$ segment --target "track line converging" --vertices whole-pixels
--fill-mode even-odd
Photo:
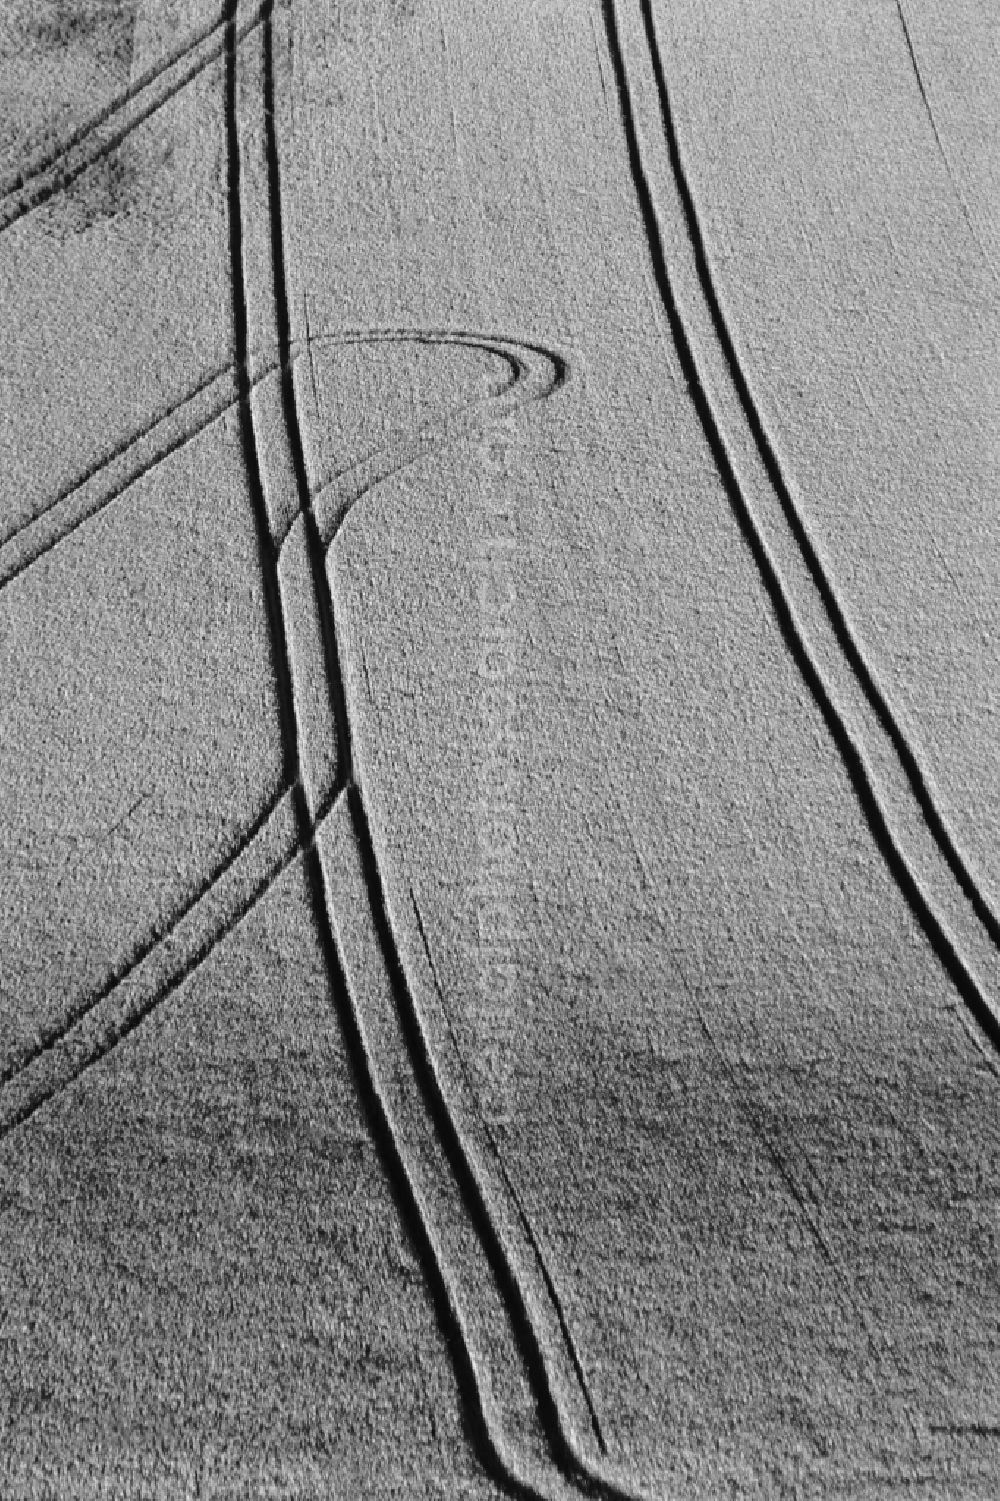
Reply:
[[[373,487],[444,443],[455,440],[478,422],[497,420],[506,410],[553,393],[568,379],[564,359],[540,346],[472,331],[399,328],[316,331],[305,340],[291,340],[286,364],[276,359],[264,362],[249,386],[253,392],[278,375],[294,374],[295,363],[312,349],[332,346],[425,345],[459,345],[504,359],[512,376],[502,389],[476,401],[461,403],[398,442],[378,448],[318,481],[313,502],[324,548],[328,550],[349,510]],[[83,471],[25,519],[0,536],[0,593],[109,506],[123,499],[135,485],[239,405],[236,363],[217,367],[133,433],[98,456]],[[291,519],[275,540],[281,551],[291,528]]]
[[[258,513],[271,521],[270,549],[261,552],[278,574],[278,607],[289,611],[289,624],[271,617],[275,651],[290,681],[280,697],[295,758],[303,849],[314,896],[314,907],[353,1064],[371,1106],[373,1129],[402,1208],[424,1249],[439,1308],[470,1376],[483,1450],[502,1479],[516,1491],[536,1497],[565,1495],[581,1476],[610,1496],[630,1494],[594,1473],[566,1435],[553,1392],[550,1369],[519,1280],[443,1086],[394,933],[363,788],[355,772],[350,720],[335,597],[306,464],[305,450],[288,350],[291,346],[273,74],[273,16],[268,9],[262,33],[261,101],[249,100],[263,133],[270,234],[270,264],[249,265],[234,253],[234,265],[248,281],[248,290],[237,301],[237,319],[245,318],[251,283],[258,301],[270,301],[282,369],[281,410],[286,435],[265,454],[248,443],[248,462],[263,500]],[[340,755],[325,789],[310,776],[312,727],[296,710],[306,697],[286,642],[298,634],[293,618],[302,605],[281,592],[280,540],[284,519],[299,513],[303,517],[306,549],[320,627],[317,647],[325,672]],[[499,1301],[495,1332],[509,1331],[511,1358],[522,1363],[534,1400],[518,1411],[518,1424],[528,1424],[533,1461],[507,1440],[503,1417],[491,1395],[491,1371],[468,1321],[483,1310],[466,1298],[464,1277],[475,1276],[466,1257],[449,1257],[436,1242],[449,1218],[435,1222],[427,1203],[456,1192],[478,1243],[472,1260]],[[371,1011],[370,965],[363,970],[368,988],[350,978],[357,951],[344,944],[343,925],[331,896],[340,878],[330,852],[336,824],[354,847],[359,880],[362,929],[376,935],[376,967],[388,978],[389,1005]],[[378,470],[333,508],[328,545],[332,545],[346,510],[378,479]],[[427,1177],[425,1157],[410,1156],[411,1135],[430,1132],[438,1168]],[[548,358],[552,378],[533,394],[546,395],[567,377],[565,361]],[[515,355],[517,382],[526,365]],[[243,404],[253,426],[253,408],[248,398]],[[234,211],[248,212],[238,193]],[[248,141],[248,161],[258,159]],[[378,1035],[383,1053],[370,1042]]]
[[[463,403],[403,441],[347,466],[312,491],[296,401],[285,270],[273,73],[273,5],[258,6],[262,54],[260,97],[246,102],[265,143],[267,204],[246,202],[240,124],[244,86],[237,55],[238,5],[230,0],[225,21],[225,126],[228,163],[235,371],[218,372],[204,384],[235,374],[242,454],[254,515],[283,745],[285,791],[161,937],[149,942],[94,995],[81,1003],[0,1081],[0,1136],[23,1124],[122,1041],[185,981],[260,900],[298,853],[304,857],[331,980],[386,1165],[439,1295],[439,1311],[456,1338],[459,1363],[467,1365],[482,1445],[499,1477],[515,1492],[536,1498],[572,1495],[588,1467],[565,1437],[552,1392],[551,1373],[522,1288],[443,1088],[393,933],[362,790],[353,776],[350,721],[326,559],[349,512],[376,484],[480,422],[555,393],[570,376],[566,358],[531,341],[451,329],[359,329],[315,337],[343,343],[463,345],[504,360],[510,376],[499,390],[480,400]],[[411,1083],[404,1107],[414,1125],[422,1119],[444,1154],[437,1191],[457,1191],[534,1393],[526,1420],[532,1423],[536,1400],[544,1407],[542,1476],[509,1441],[481,1359],[477,1363],[462,1299],[409,1166],[406,1136],[384,1096],[382,1069],[407,1064]],[[346,978],[351,956],[341,951],[329,898],[330,872],[318,834],[348,813],[364,881],[365,923],[375,931],[401,1033],[403,1057],[378,1060],[366,1047],[364,1007]],[[295,602],[286,592],[282,566],[297,523],[304,526],[310,577],[320,620],[323,665],[339,749],[335,773],[318,798],[308,776],[309,724],[300,714],[302,692],[293,645]],[[129,458],[130,443],[120,445],[52,505],[61,516],[42,549],[19,560],[18,575],[234,404],[228,399],[158,445],[155,421],[135,438],[152,447],[94,502],[68,507],[93,478]],[[284,474],[259,425],[271,374],[277,378],[291,473]],[[251,379],[250,296],[256,311],[269,302],[277,359]],[[243,227],[254,210],[266,214],[270,229],[270,267],[255,266]],[[261,862],[263,835],[277,825],[281,836]],[[260,867],[240,896],[236,878],[256,863]],[[597,1481],[600,1492],[624,1499],[631,1491]],[[146,980],[159,963],[159,983]]]

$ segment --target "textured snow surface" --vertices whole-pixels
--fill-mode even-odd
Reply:
[[[18,4],[0,25],[0,1494],[14,1497],[993,1496],[1000,1481],[1000,807],[997,475],[1000,470],[1000,31],[988,0],[792,4],[734,0],[191,0]]]

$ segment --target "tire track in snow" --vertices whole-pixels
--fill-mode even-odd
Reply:
[[[472,1103],[481,1130],[519,1221],[521,1229],[531,1249],[559,1327],[559,1336],[568,1349],[578,1384],[586,1403],[591,1427],[603,1457],[608,1457],[608,1447],[599,1416],[563,1304],[537,1234],[534,1229],[523,1200],[509,1172],[495,1134],[482,1110]],[[437,971],[423,918],[415,893],[410,887],[410,898],[420,940],[452,1045],[463,1079],[468,1100],[475,1103],[477,1094],[470,1070],[452,1022],[443,987]],[[544,1362],[544,1340],[540,1340],[540,1357]]]
[[[473,1149],[406,970],[361,785],[355,782],[346,791],[352,802],[353,836],[369,910],[362,920],[373,924],[389,998],[351,979],[351,956],[343,939],[337,940],[349,1003],[360,1023],[364,1052],[357,1065],[374,1078],[389,1139],[384,1145],[389,1160],[403,1163],[407,1201],[422,1224],[422,1241],[433,1248],[432,1283],[447,1289],[448,1328],[458,1347],[459,1372],[468,1371],[478,1434],[484,1456],[507,1486],[537,1499],[593,1494],[614,1501],[643,1501],[647,1494],[605,1459],[605,1442],[593,1398],[540,1247],[521,1200],[499,1166],[492,1172]],[[469,1295],[478,1271],[459,1255],[448,1255],[448,1218],[434,1211],[434,1197],[445,1197],[453,1186],[478,1242],[474,1258],[485,1263],[491,1288],[499,1295],[504,1321],[475,1338],[476,1300]],[[421,1175],[421,1158],[409,1150],[428,1118],[443,1157],[437,1171],[447,1179],[421,1191],[412,1185]],[[520,1370],[534,1400],[529,1409],[501,1405],[494,1398],[497,1366]],[[377,1044],[366,1041],[365,1025],[377,1010],[382,1012],[381,1033],[394,1031],[382,1057]],[[331,868],[331,854],[321,845],[321,868],[327,890],[336,891],[337,875]],[[582,1398],[583,1422],[601,1453],[589,1454],[579,1424],[567,1412],[580,1407]],[[497,1205],[497,1176],[514,1212],[505,1217]],[[331,899],[329,921],[338,934],[344,920],[336,901]],[[379,1080],[391,1080],[399,1103],[394,1111]]]
[[[492,1392],[485,1390],[472,1357],[473,1339],[427,1197],[436,1181],[421,1181],[419,1166],[402,1145],[404,1133],[390,1099],[394,1082],[399,1095],[399,1072],[381,1068],[376,1032],[401,1025],[385,948],[367,920],[368,891],[356,821],[359,815],[356,789],[342,791],[318,835],[319,857],[315,870],[317,908],[327,915],[322,927],[327,962],[358,1087],[403,1222],[410,1233],[426,1273],[439,1321],[447,1336],[474,1438],[493,1473],[504,1476],[506,1490],[532,1501],[544,1494],[522,1471],[518,1458],[497,1440],[499,1424]],[[422,1158],[434,1160],[441,1147],[432,1133],[424,1133]],[[350,924],[351,913],[360,908],[362,916],[360,943]],[[448,1164],[436,1176],[438,1183],[449,1181]],[[410,1051],[403,1041],[398,1051],[405,1061]],[[460,1226],[466,1217],[461,1209],[457,1217]],[[404,1087],[411,1081],[404,1071]]]
[[[445,444],[476,429],[482,422],[498,420],[508,412],[555,394],[569,379],[569,361],[556,351],[533,341],[469,330],[394,327],[380,330],[348,330],[327,338],[347,346],[390,344],[437,347],[455,346],[476,350],[504,361],[510,373],[504,387],[481,398],[456,405],[442,417],[434,418],[417,428],[409,438],[361,457],[318,484],[314,503],[322,542],[327,551],[335,541],[351,509],[375,486]]]
[[[107,507],[122,499],[129,489],[233,409],[239,401],[236,366],[228,363],[209,372],[194,388],[98,458],[38,510],[0,538],[0,592]],[[460,419],[464,412],[491,420],[488,397],[481,402],[461,404],[419,430],[411,441],[373,452],[344,468],[319,487],[313,501],[325,548],[347,511],[366,490],[464,430]],[[547,358],[541,348],[459,331],[398,329],[315,333],[308,340],[310,347],[396,343],[461,344],[506,358],[514,375],[505,391],[516,405],[550,394],[565,380],[564,362],[557,357],[552,379],[542,382],[534,358]],[[277,360],[265,363],[251,384],[252,393],[286,367]],[[301,341],[291,340],[287,368],[292,371],[303,353]],[[330,513],[338,485],[347,497],[338,501],[344,513],[332,521]],[[276,539],[280,550],[287,539],[290,523]],[[527,383],[523,394],[512,389],[521,379]]]
[[[997,274],[975,227],[965,198],[952,167],[951,159],[944,145],[924,82],[903,5],[901,0],[896,0],[896,11],[905,42],[910,62],[922,103],[933,134],[936,145],[967,226],[984,262],[996,281]]]
[[[567,1424],[559,1402],[565,1396],[554,1368],[554,1352],[539,1334],[540,1309],[497,1218],[489,1187],[455,1116],[426,1025],[403,964],[361,790],[355,785],[347,788],[320,833],[320,867],[361,1075],[370,1084],[384,1152],[397,1175],[431,1281],[443,1303],[453,1354],[484,1459],[509,1490],[537,1501],[560,1501],[585,1494],[625,1501],[646,1501],[647,1493],[584,1453],[578,1432]],[[528,1403],[519,1409],[503,1406],[496,1389],[518,1369]],[[494,1304],[491,1321],[482,1319],[482,1303]],[[586,1421],[601,1433],[592,1407]]]
[[[111,153],[226,50],[229,22],[227,13],[194,34],[188,42],[153,67],[39,159],[8,177],[0,191],[0,234],[65,190],[88,168]],[[241,5],[236,34],[238,41],[251,34],[261,23],[270,0]],[[108,125],[110,133],[97,135]]]
[[[274,70],[273,3],[266,4],[262,36],[261,95],[271,267],[271,299],[279,358],[281,365],[281,405],[292,465],[289,488],[293,509],[304,517],[306,548],[319,627],[321,652],[328,696],[328,709],[336,730],[337,758],[332,765],[330,795],[334,796],[352,779],[351,730],[339,661],[332,601],[326,585],[325,559],[307,473],[304,442],[300,424],[291,361],[291,333],[286,276],[280,166],[276,129]],[[306,796],[314,826],[318,815],[318,803],[327,791],[320,775],[315,797],[310,799],[307,785]]]
[[[112,504],[122,498],[136,484],[216,422],[236,405],[234,366],[216,368],[190,392],[95,461],[81,476],[65,487],[35,514],[11,530],[0,544],[0,592]]]
[[[0,538],[0,592],[107,507],[124,498],[132,487],[231,411],[240,403],[237,364],[229,363],[213,369],[191,389],[134,432],[102,454],[28,518],[20,522]],[[264,364],[250,385],[251,393],[275,376],[279,368],[277,360]],[[299,350],[293,350],[292,359],[299,358]]]
[[[251,399],[247,270],[244,255],[244,200],[238,108],[237,0],[227,0],[225,91],[225,123],[229,186],[229,242],[233,304],[233,317],[241,435],[245,471],[253,509],[282,732],[286,782],[292,789],[302,844],[308,839],[308,817],[301,784],[298,731],[293,694],[292,669],[278,573],[278,552],[272,531],[265,492],[263,468]],[[263,15],[270,16],[270,3],[264,3]]]
[[[274,208],[277,162],[274,135],[268,142],[276,361],[251,382],[248,343],[248,281],[241,227],[247,208],[241,186],[241,145],[237,123],[237,59],[232,14],[226,41],[226,133],[230,172],[230,243],[236,366],[214,374],[186,401],[96,462],[73,488],[57,497],[53,507],[68,524],[30,559],[21,556],[18,573],[112,501],[235,403],[227,399],[162,442],[164,424],[221,380],[236,378],[242,449],[254,513],[282,726],[286,790],[165,931],[141,946],[124,966],[117,966],[96,993],[79,1002],[61,1022],[46,1029],[35,1047],[0,1079],[0,1139],[23,1124],[117,1046],[183,984],[266,893],[299,851],[304,853],[326,952],[335,956],[336,946],[324,895],[326,887],[315,835],[327,809],[310,805],[304,791],[293,657],[290,652],[279,568],[291,528],[276,533],[267,496],[269,456],[261,451],[252,396],[279,369],[298,500],[294,515],[309,519],[313,588],[326,599],[331,625],[333,602],[326,580],[326,554],[349,510],[383,478],[466,431],[470,424],[550,394],[568,378],[565,361],[530,343],[466,331],[414,329],[349,330],[316,337],[315,343],[463,345],[504,359],[510,373],[504,387],[480,401],[462,403],[439,420],[424,425],[411,441],[371,455],[333,478],[323,500],[336,496],[336,514],[322,537],[305,473],[305,459],[292,380],[293,344],[289,334],[280,219]],[[562,1480],[539,1486],[521,1474],[521,1458],[506,1449],[497,1419],[489,1417],[482,1429],[488,1454],[510,1483],[527,1495],[566,1495]],[[152,439],[152,453],[141,455],[95,505],[67,505],[101,470],[110,471],[137,446]],[[340,736],[345,754],[327,805],[351,782],[350,725],[342,698]],[[326,637],[326,670],[343,695],[343,682],[332,629]],[[423,1223],[407,1190],[405,1170],[395,1174],[397,1191],[412,1223]],[[405,1148],[384,1133],[385,1110],[380,1144],[389,1164],[405,1160]],[[273,82],[265,64],[264,129],[273,119]],[[9,574],[11,551],[42,518],[35,518],[4,544]],[[375,1061],[355,1055],[355,1068],[370,1080],[378,1075]],[[468,1355],[462,1315],[445,1317]],[[269,6],[263,7],[265,59],[271,44]],[[381,910],[381,889],[367,892],[371,911]],[[477,1405],[483,1397],[481,1373],[470,1385]],[[355,820],[366,819],[357,791]],[[454,1300],[446,1297],[439,1311],[455,1310]],[[443,1287],[440,1262],[432,1281]],[[340,988],[341,1010],[351,1002]]]
[[[188,391],[157,413],[139,428],[120,441],[105,450],[29,517],[8,530],[0,528],[0,556],[13,541],[43,516],[55,510],[75,493],[127,455],[147,438],[152,437],[157,429],[165,427],[184,407],[197,403],[198,399],[214,385],[232,372],[232,364],[221,364],[208,372]],[[185,436],[193,435],[193,429],[187,429]]]
[[[992,1045],[1000,1048],[1000,1010],[971,968],[915,872],[896,832],[868,761],[873,750],[848,725],[821,668],[775,559],[774,540],[756,515],[740,481],[677,302],[652,188],[643,158],[617,21],[615,0],[602,0],[605,26],[619,99],[630,165],[658,287],[684,374],[732,509],[764,583],[784,639],[821,712],[844,763],[863,812],[884,859],[947,974]],[[852,632],[842,606],[800,514],[744,374],[716,290],[690,184],[684,170],[650,0],[639,0],[644,34],[655,83],[670,165],[700,290],[742,416],[809,585],[817,597],[835,646],[858,688],[886,748],[875,747],[885,763],[890,758],[933,840],[943,879],[950,880],[981,933],[989,964],[1000,950],[1000,923],[977,885],[935,801],[926,778]]]
[[[311,837],[299,773],[298,749],[289,660],[277,569],[277,551],[270,531],[253,419],[247,352],[248,324],[244,276],[237,96],[237,51],[242,35],[237,22],[239,0],[228,0],[223,45],[225,53],[225,135],[229,174],[229,251],[232,268],[233,319],[241,442],[257,537],[283,744],[285,787],[277,803],[267,810],[234,854],[203,887],[165,936],[142,950],[120,975],[114,970],[96,996],[75,1007],[68,1022],[43,1035],[38,1046],[0,1080],[0,1139],[32,1116],[121,1042],[190,975],[263,896],[300,847],[305,848]],[[290,811],[294,824],[294,839],[284,839],[265,879],[240,901],[226,905],[206,934],[163,985],[153,988],[138,1007],[129,1005],[127,983],[161,952],[175,930],[189,919],[197,919],[206,901],[218,895],[229,872],[242,868],[241,856],[252,858],[279,811],[279,826]],[[98,1038],[81,1044],[81,1029],[95,1016],[100,1024]],[[52,1078],[38,1085],[34,1079],[40,1062],[52,1071]],[[258,22],[269,9],[266,3],[259,7]]]
[[[363,788],[355,775],[345,678],[336,631],[336,601],[311,493],[294,384],[290,374],[282,383],[282,399],[294,484],[305,521],[313,584],[320,602],[324,658],[342,757],[334,793],[343,792],[350,805],[352,830],[368,911],[362,917],[366,930],[373,925],[389,985],[387,1057],[379,1059],[366,1039],[364,1010],[348,979],[348,957],[338,949],[336,904],[330,899],[338,874],[331,868],[329,846],[322,838],[307,851],[314,882],[316,914],[325,945],[339,960],[330,977],[342,981],[340,1010],[348,1009],[346,1030],[356,1073],[366,1083],[373,1106],[373,1130],[397,1194],[411,1222],[423,1227],[416,1243],[424,1249],[431,1280],[475,1393],[474,1412],[485,1455],[507,1484],[528,1495],[557,1497],[566,1493],[565,1469],[581,1469],[576,1453],[560,1452],[562,1429],[523,1294],[444,1093],[389,921],[384,883],[375,852]],[[530,1448],[541,1445],[541,1475],[506,1440],[503,1422],[489,1401],[489,1383],[482,1358],[478,1360],[454,1277],[469,1266],[463,1257],[452,1267],[435,1243],[433,1220],[415,1187],[407,1149],[413,1135],[429,1126],[446,1159],[434,1175],[437,1194],[456,1186],[514,1331],[512,1356],[527,1365],[527,1386],[540,1404],[542,1433],[536,1433],[534,1403],[517,1415]],[[263,93],[274,307],[282,366],[288,371],[290,336],[282,222],[280,172],[275,123],[272,9],[267,10],[263,34]],[[374,474],[335,506],[329,545],[350,508],[377,482]],[[395,1081],[402,1128],[380,1082],[380,1063],[384,1063]],[[514,384],[531,367],[522,357],[504,352],[514,365]],[[419,443],[395,457],[394,468],[401,468],[423,446]],[[566,377],[565,365],[553,360],[554,386]],[[331,828],[343,803],[338,797],[325,828]],[[546,1463],[545,1448],[551,1443],[557,1464]]]
[[[498,394],[455,408],[445,419],[425,424],[410,441],[351,466],[325,487],[324,532],[322,536],[308,481],[293,380],[280,210],[277,146],[274,130],[271,5],[263,6],[263,107],[271,236],[271,287],[283,411],[298,502],[292,513],[305,519],[313,585],[325,616],[322,645],[343,755],[337,781],[329,791],[329,814],[310,799],[304,784],[296,684],[280,570],[282,549],[293,528],[277,533],[274,518],[282,512],[267,492],[287,484],[288,476],[269,474],[252,398],[248,343],[250,286],[242,227],[246,206],[242,190],[234,4],[230,6],[226,44],[226,128],[230,175],[230,238],[241,438],[258,540],[280,712],[287,784],[280,806],[295,831],[244,909],[254,906],[298,850],[304,853],[323,943],[340,1003],[357,1022],[360,1015],[340,963],[322,847],[316,834],[350,798],[353,830],[365,875],[366,923],[375,925],[381,956],[392,978],[392,1005],[407,1034],[403,1053],[384,1061],[411,1069],[410,1122],[429,1120],[447,1162],[439,1187],[453,1186],[459,1194],[513,1333],[514,1356],[528,1368],[529,1411],[518,1416],[529,1427],[543,1408],[541,1429],[526,1441],[542,1450],[532,1464],[505,1438],[505,1422],[488,1395],[489,1375],[481,1358],[477,1364],[454,1278],[436,1245],[433,1225],[412,1184],[403,1135],[379,1092],[379,1061],[366,1050],[363,1028],[348,1026],[356,1070],[367,1083],[381,1149],[410,1223],[417,1227],[445,1321],[456,1337],[458,1365],[467,1369],[478,1429],[487,1457],[506,1483],[524,1495],[559,1497],[575,1493],[576,1480],[609,1496],[630,1497],[631,1490],[593,1472],[566,1431],[553,1391],[550,1354],[541,1347],[528,1302],[446,1096],[391,930],[362,791],[353,778],[346,695],[333,624],[334,600],[326,573],[326,555],[350,509],[382,479],[457,436],[495,407],[500,411],[551,395],[569,378],[566,360],[534,343],[452,330],[355,330],[331,336],[342,343],[462,344],[504,359],[511,378]],[[101,1032],[72,1073],[73,1078],[104,1056],[185,980],[240,919],[239,909],[228,913],[164,988]],[[71,1081],[66,1077],[36,1094],[29,1111],[14,1111],[12,1125],[27,1119]],[[582,1382],[595,1432],[602,1438],[578,1360],[573,1374]],[[91,1016],[121,987],[119,983],[87,1010]],[[208,899],[212,885],[190,911]]]
[[[420,457],[422,453],[430,451],[434,445],[429,435],[426,439],[422,438],[414,439],[412,443],[406,446],[405,452],[401,450],[374,463],[370,471],[359,484],[355,478],[361,466],[354,465],[342,475],[336,476],[332,484],[335,489],[343,483],[344,488],[351,496],[345,505],[339,497],[328,508],[327,513],[330,529],[325,539],[321,536],[324,546],[328,546],[334,539],[351,505],[355,504],[363,495],[388,474],[394,472]],[[425,1252],[425,1259],[430,1261],[447,1281],[447,1272],[441,1251],[436,1246],[432,1226],[429,1222],[426,1210],[422,1208],[411,1185],[403,1194],[413,1205],[418,1226],[422,1226]],[[382,1128],[379,1134],[383,1148],[396,1164],[394,1175],[397,1179],[401,1176],[405,1178],[407,1174],[405,1151],[397,1139],[382,1109]],[[533,1494],[547,1494],[544,1486],[538,1487],[535,1480],[525,1478],[518,1473],[517,1461],[505,1452],[505,1447],[501,1444],[500,1449],[494,1457],[500,1468],[509,1472],[508,1476],[518,1488],[524,1489]],[[354,1050],[362,1064],[367,1066],[369,1082],[369,1096],[374,1089],[373,1106],[378,1107],[378,1086],[371,1084],[374,1060],[368,1054],[363,1037],[358,1039],[355,1026],[356,1039]],[[314,841],[315,826],[310,829],[306,848],[311,860],[311,869],[314,880],[318,879],[322,882],[324,873],[321,856],[316,853]],[[371,843],[370,831],[367,827],[367,819],[363,812],[360,793],[348,794],[352,799],[355,820],[358,816],[357,809],[361,808],[365,821],[359,836],[359,840],[363,845],[367,832],[367,844]],[[327,914],[327,921],[324,925],[325,943],[328,949],[332,946],[334,952],[337,952],[337,940],[329,923],[328,897],[324,897],[322,905]],[[794,619],[789,606],[783,611],[776,606],[776,610],[784,628],[788,622],[794,625]],[[335,977],[337,988],[346,993],[349,1000],[353,1006],[345,976],[341,974]],[[727,474],[720,464],[728,492],[733,486],[738,488],[734,472]],[[488,1443],[490,1439],[491,1422],[495,1430],[497,1420],[495,1415],[491,1418],[488,1414],[483,1420]],[[455,1302],[455,1296],[453,1288],[449,1295],[453,1309],[453,1317],[461,1327],[461,1313]],[[751,542],[756,558],[761,553],[766,559],[766,544],[759,538],[756,546]],[[460,1336],[459,1364],[463,1363],[462,1351],[468,1352],[468,1340]],[[241,406],[246,406],[249,410],[249,380],[241,396]],[[390,931],[385,943],[392,952],[388,957],[396,954],[396,946]],[[633,148],[635,132],[633,127],[630,145],[630,156],[634,159],[637,155],[637,145]],[[443,1106],[445,1118],[443,1125],[444,1132],[448,1135],[448,1107],[446,1101]],[[699,403],[700,386],[692,382],[692,393],[696,402]],[[692,371],[697,375],[694,365],[693,357],[688,349],[688,374]],[[713,444],[713,451],[718,447],[724,452],[721,435],[716,432],[716,440]],[[473,1366],[470,1371],[477,1400],[480,1395],[475,1379],[476,1374]],[[818,670],[814,670],[812,677],[807,670],[804,674],[813,688],[813,677],[818,677]],[[424,1060],[424,1067],[433,1066],[433,1057]],[[621,91],[621,81],[620,68],[616,66],[616,73]],[[627,115],[628,107],[623,97],[622,103],[623,113]],[[701,391],[700,403],[707,406],[707,399]],[[684,363],[684,348],[679,340],[678,345]],[[706,426],[711,442],[712,436],[712,429],[706,422]],[[301,847],[300,841],[293,845],[293,851]],[[114,1046],[121,1037],[116,1037],[109,1045]],[[486,1219],[491,1218],[487,1207],[485,1215]],[[613,58],[615,53],[615,47],[612,43],[611,47]],[[275,539],[271,537],[271,547],[275,547]],[[828,713],[824,708],[824,717],[829,721]],[[761,570],[765,575],[765,582],[767,570],[762,566]],[[411,331],[411,337],[418,338],[417,334]],[[361,342],[363,336],[359,334],[357,342]],[[318,497],[315,510],[319,512]],[[817,693],[818,698],[823,706],[821,695]],[[281,540],[276,544],[280,552]],[[671,326],[674,330],[674,321],[671,317]],[[626,135],[630,134],[626,122]],[[668,304],[667,310],[669,316],[671,309]],[[659,257],[663,261],[662,248]],[[845,753],[845,761],[851,759]],[[644,197],[640,189],[640,200]],[[461,1150],[459,1150],[459,1161],[461,1161]],[[802,650],[807,652],[807,648],[803,645]],[[865,800],[862,796],[862,803],[865,807]],[[439,426],[438,435],[443,430]],[[839,745],[841,740],[835,735]],[[654,263],[657,255],[654,250]],[[362,466],[370,461],[364,460]],[[675,340],[678,335],[675,328]],[[293,670],[289,666],[289,675]],[[527,1321],[530,1327],[530,1316]],[[254,900],[258,900],[262,892]],[[402,331],[396,331],[397,336]],[[351,483],[345,483],[349,478]],[[200,958],[195,963],[201,963]],[[405,985],[405,975],[402,979]],[[419,1022],[419,1012],[416,1018]],[[395,961],[398,963],[398,954]],[[888,863],[893,863],[891,858]],[[609,32],[609,44],[611,39]],[[294,704],[292,710],[294,715]]]

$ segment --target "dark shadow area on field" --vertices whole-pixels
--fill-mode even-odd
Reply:
[[[68,137],[127,84],[132,60],[137,0],[7,0],[0,26],[0,195],[28,170],[26,164],[45,160],[57,142]]]
[[[468,1449],[452,1370],[421,1269],[383,1172],[343,1033],[330,1006],[330,974],[312,918],[307,874],[296,860],[264,900],[146,1027],[4,1147],[0,1170],[5,1301],[0,1344],[0,1384],[5,1392],[0,1487],[6,1497],[46,1495],[240,1492],[317,1501],[334,1491],[398,1493],[418,1471],[444,1475],[452,1493],[490,1500],[497,1495]]]

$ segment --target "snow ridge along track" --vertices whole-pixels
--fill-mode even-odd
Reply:
[[[614,0],[603,0],[604,21],[631,166],[659,291],[690,390],[731,505],[760,572],[788,646],[823,715],[882,854],[947,973],[994,1050],[1000,1047],[1000,921],[978,886],[936,802],[932,788],[854,634],[801,515],[746,378],[715,285],[695,203],[683,163],[653,13],[652,0],[638,0],[644,51],[631,42],[628,66]],[[629,74],[645,74],[642,95],[659,100],[659,135],[642,140]]]

